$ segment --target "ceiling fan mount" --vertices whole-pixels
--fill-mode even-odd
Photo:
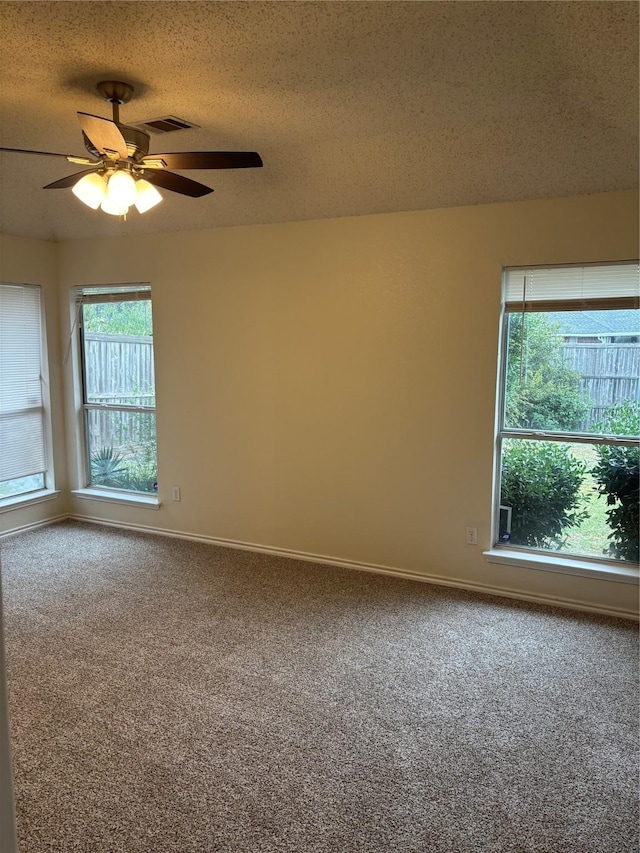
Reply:
[[[134,90],[133,86],[125,82],[117,81],[102,81],[97,84],[96,88],[103,99],[113,104],[121,105],[126,104],[131,100]]]
[[[163,199],[156,187],[192,197],[199,197],[212,193],[213,189],[168,169],[223,169],[260,167],[264,164],[258,152],[203,151],[166,153],[149,155],[150,135],[142,129],[120,124],[119,107],[130,102],[135,89],[126,82],[109,80],[97,83],[97,90],[103,99],[112,105],[112,120],[82,112],[77,113],[81,127],[85,146],[91,157],[0,147],[0,152],[17,153],[61,157],[72,163],[89,168],[46,185],[44,189],[73,188],[74,194],[88,205],[114,215],[125,215],[130,205],[134,204],[142,214]],[[123,191],[121,197],[116,200],[116,188]]]

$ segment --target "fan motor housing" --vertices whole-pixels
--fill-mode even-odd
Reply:
[[[124,125],[117,123],[117,126],[125,140],[127,145],[128,156],[135,161],[139,161],[148,154],[150,145],[150,134],[140,129]],[[95,157],[99,158],[102,156],[83,131],[83,138],[86,149]]]

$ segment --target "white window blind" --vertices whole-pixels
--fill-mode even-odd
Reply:
[[[151,299],[151,288],[149,284],[140,283],[106,287],[94,286],[84,286],[76,288],[77,300],[78,303],[120,303],[128,301],[137,301],[144,298]]]
[[[36,286],[0,284],[0,482],[45,472],[46,466],[43,397],[42,390],[42,330],[40,289]]]
[[[507,312],[563,310],[593,310],[609,308],[636,308],[640,306],[640,267],[637,261],[612,264],[598,264],[579,266],[527,268],[506,268],[504,278],[504,300]]]

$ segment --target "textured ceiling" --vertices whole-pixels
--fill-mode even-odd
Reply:
[[[196,200],[165,192],[165,202],[142,217],[135,212],[124,222],[86,208],[67,190],[41,190],[42,186],[79,169],[60,159],[0,153],[0,232],[51,239],[157,232],[409,210],[617,190],[638,185],[638,3],[627,2],[187,2],[0,2],[0,146],[84,155],[76,110],[110,117],[110,107],[95,93],[95,84],[102,79],[122,79],[135,85],[134,100],[120,111],[124,124],[173,113],[201,127],[151,139],[151,152],[190,150],[256,150],[264,157],[264,169],[182,173],[215,188],[215,193]]]

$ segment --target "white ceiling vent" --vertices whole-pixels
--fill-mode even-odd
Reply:
[[[163,134],[193,128],[198,128],[199,126],[195,124],[174,116],[166,116],[148,120],[141,122],[136,122],[134,126],[154,134]]]

